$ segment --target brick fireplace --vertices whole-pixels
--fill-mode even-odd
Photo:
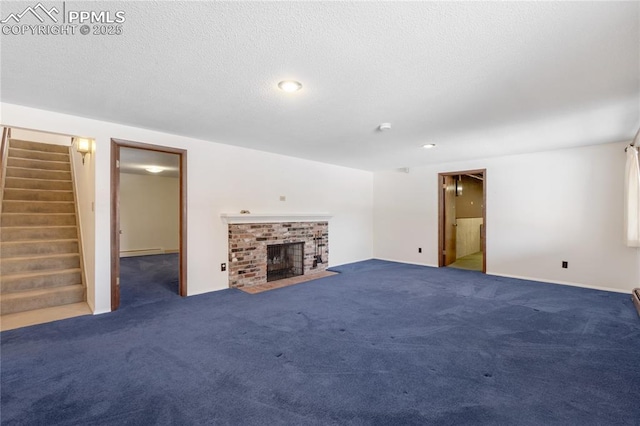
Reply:
[[[264,215],[260,216],[248,215],[221,215],[228,222],[229,264],[229,287],[234,288],[250,287],[267,283],[267,273],[270,262],[273,269],[274,260],[282,261],[281,257],[288,254],[285,252],[269,259],[267,251],[267,246],[280,246],[292,243],[301,243],[302,269],[297,275],[307,275],[325,271],[328,266],[328,220],[310,220],[328,218],[327,215],[286,216]]]

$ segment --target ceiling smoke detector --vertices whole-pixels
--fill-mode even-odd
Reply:
[[[383,131],[391,129],[391,123],[383,123],[379,125],[378,128],[379,131]]]
[[[436,145],[432,143],[430,144],[426,144],[422,145],[422,148],[426,149],[430,149],[435,147]]]

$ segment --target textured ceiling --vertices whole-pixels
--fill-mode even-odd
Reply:
[[[66,2],[66,9],[126,11],[123,35],[1,36],[1,101],[78,115],[367,170],[378,170],[439,162],[625,140],[629,140],[640,125],[640,2],[94,2]],[[290,78],[303,82],[302,91],[290,95],[277,89],[278,81]],[[4,17],[33,3],[2,2],[0,13]],[[383,132],[375,131],[380,122],[392,122],[393,129]],[[437,143],[435,150],[420,150],[423,143]]]

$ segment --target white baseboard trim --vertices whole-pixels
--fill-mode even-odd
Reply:
[[[141,256],[156,255],[165,254],[178,253],[180,249],[173,249],[151,248],[144,249],[130,250],[120,251],[120,257],[130,257]]]
[[[507,274],[502,274],[488,271],[486,275],[496,276],[523,280],[540,282],[544,283],[569,286],[604,291],[627,294],[631,294],[631,289],[628,290],[624,289],[589,285],[577,283],[562,281],[542,279],[538,278]],[[399,260],[383,258],[376,258],[374,259],[413,265],[439,268],[438,266],[433,264],[410,262]]]
[[[393,259],[385,258],[380,258],[376,257],[375,260],[379,260],[393,262],[405,264],[407,264],[419,266],[432,267],[438,268],[438,265],[435,265],[427,263],[411,262]]]
[[[630,294],[630,290],[627,290],[615,288],[589,285],[578,283],[569,282],[563,281],[551,280],[529,277],[508,274],[490,273],[488,271],[487,275],[499,276],[501,277],[518,279],[546,283],[550,284],[563,285],[591,289],[596,290],[614,292],[619,293]]]

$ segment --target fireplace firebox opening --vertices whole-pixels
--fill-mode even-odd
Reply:
[[[303,275],[304,271],[304,242],[271,245],[267,245],[267,282]]]

